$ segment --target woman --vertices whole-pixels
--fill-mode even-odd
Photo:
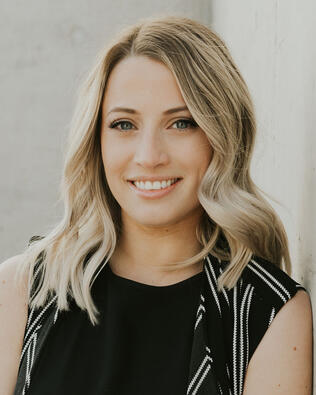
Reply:
[[[248,90],[223,41],[209,28],[187,18],[170,16],[147,19],[122,31],[99,55],[95,65],[82,87],[70,132],[62,184],[65,213],[59,224],[45,237],[32,237],[25,253],[7,260],[1,267],[1,279],[7,283],[1,289],[1,302],[4,306],[0,316],[2,324],[1,348],[2,392],[20,394],[234,394],[311,394],[312,316],[309,296],[305,288],[291,278],[291,266],[286,234],[279,218],[251,180],[249,170],[256,129],[253,109]],[[15,272],[20,275],[19,294],[13,279]],[[13,297],[15,309],[5,308]]]

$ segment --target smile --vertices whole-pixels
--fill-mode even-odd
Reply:
[[[130,188],[140,196],[146,198],[152,199],[157,198],[164,196],[172,191],[179,184],[182,179],[174,179],[166,181],[152,181],[154,182],[146,181],[147,182],[139,181],[141,182],[135,181],[128,181]]]
[[[142,181],[132,181],[135,186],[139,189],[146,190],[158,190],[166,188],[175,183],[178,179],[171,179],[173,180],[154,181],[153,182],[149,181],[144,182]]]

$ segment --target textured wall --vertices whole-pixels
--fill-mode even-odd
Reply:
[[[316,3],[308,0],[298,3],[293,0],[282,1],[274,0],[260,1],[246,0],[242,2],[234,2],[226,0],[212,0],[210,23],[227,43],[249,87],[255,104],[258,123],[258,136],[252,170],[253,178],[260,187],[280,203],[269,200],[281,217],[288,233],[293,267],[292,277],[304,285],[311,294],[313,309],[316,304],[316,168],[316,133],[315,129],[316,121],[315,105],[316,101],[316,48],[315,44],[316,28],[313,23],[316,10]],[[313,315],[315,328],[316,310]]]
[[[189,16],[206,22],[209,15],[210,1],[179,0],[143,1],[112,1],[86,0],[66,1],[30,0],[26,2],[15,0],[2,0],[0,8],[0,23],[1,27],[0,44],[1,57],[0,68],[0,129],[1,133],[0,156],[0,262],[7,258],[20,252],[25,246],[30,236],[36,234],[46,234],[53,224],[57,223],[62,213],[62,205],[57,202],[63,155],[63,143],[74,106],[74,95],[80,78],[91,65],[97,52],[113,34],[123,26],[134,22],[142,17],[165,13]]]

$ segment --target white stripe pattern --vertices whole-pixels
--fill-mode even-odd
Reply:
[[[249,314],[252,297],[254,290],[254,286],[252,286],[251,289],[250,294],[248,298],[247,308],[246,317],[246,330],[247,348],[246,365],[246,370],[248,366],[249,356],[249,319]]]
[[[273,307],[271,313],[268,324],[268,328],[271,324],[273,319],[274,319],[275,315],[275,307]]]
[[[222,315],[219,300],[217,294],[217,289],[215,289],[217,282],[217,281],[212,265],[208,256],[206,257],[208,265],[205,266],[207,278],[212,292],[218,308],[220,316]],[[209,270],[211,271],[214,280],[215,286],[213,283],[210,277]]]
[[[237,375],[237,332],[238,324],[237,319],[238,321],[237,306],[237,288],[236,285],[233,289],[233,315],[234,319],[233,330],[233,378],[233,395],[237,395],[237,379],[236,381]]]
[[[273,276],[253,259],[251,259],[251,262],[257,266],[258,270],[260,270],[267,276],[277,285],[281,288],[281,289],[286,295],[289,300],[290,298],[290,294],[286,288]],[[249,265],[251,265],[250,262]]]
[[[286,299],[276,287],[266,278],[265,278],[263,274],[259,273],[254,267],[249,264],[248,263],[248,267],[253,271],[276,292],[280,297],[283,300],[284,304],[287,300]]]
[[[246,354],[248,357],[249,351],[248,325],[249,307],[245,312],[245,304],[248,302],[247,306],[249,306],[251,301],[252,294],[254,287],[248,284],[244,293],[241,305],[240,326],[240,361],[239,384],[239,393],[242,394],[244,375],[245,361],[248,362],[247,357],[244,361],[244,341],[246,344]]]
[[[210,351],[208,347],[205,347],[206,351],[206,355],[202,361],[196,373],[192,379],[189,385],[187,390],[187,394],[193,395],[197,393],[197,391],[201,385],[207,373],[210,369],[210,365],[209,361],[213,361],[209,354]],[[205,371],[204,372],[199,380],[196,385],[192,393],[190,392],[198,377],[202,371],[203,370]]]
[[[203,315],[204,312],[205,314],[204,300],[205,300],[202,294],[200,294],[200,297],[201,301],[197,311],[197,318],[195,324],[194,330],[196,330],[196,329],[198,325],[202,319]]]
[[[20,368],[23,358],[26,354],[25,371],[25,379],[22,391],[22,394],[25,395],[30,386],[31,379],[31,375],[36,356],[36,352],[38,341],[38,334],[40,334],[40,330],[42,327],[41,323],[45,316],[45,313],[48,313],[50,308],[55,300],[56,300],[57,296],[54,296],[42,309],[40,313],[35,318],[35,308],[32,308],[30,312],[27,326],[30,328],[26,328],[26,333],[24,337],[22,350],[20,358]],[[56,319],[58,314],[54,313]],[[34,318],[33,323],[32,320],[33,316]],[[55,324],[56,320],[52,323]]]
[[[218,395],[242,395],[245,376],[249,362],[250,346],[254,349],[254,344],[250,342],[252,335],[249,331],[249,327],[256,304],[256,287],[263,287],[258,296],[265,295],[268,291],[272,291],[271,297],[275,297],[276,301],[272,306],[268,317],[264,317],[266,329],[270,326],[279,308],[280,299],[285,304],[291,297],[290,289],[280,282],[283,277],[277,278],[269,271],[269,266],[260,265],[256,260],[251,259],[246,268],[248,277],[242,277],[231,290],[223,289],[221,297],[217,289],[219,275],[223,273],[220,260],[214,262],[211,255],[204,258],[204,271],[207,278],[202,283],[208,285],[201,290],[196,313],[196,318],[194,326],[194,357],[191,361],[190,379],[187,390],[187,395],[197,395],[207,393],[206,386],[208,376],[217,370],[213,366],[217,363],[216,347],[216,335],[211,338],[204,338],[205,330],[215,324],[215,328],[224,328],[223,322],[231,322],[231,327],[224,329],[231,331],[231,343],[225,346],[231,353],[231,362],[225,362],[224,366],[227,383],[221,381],[215,377]],[[20,360],[20,365],[23,361],[25,368],[25,381],[20,393],[25,395],[30,385],[32,370],[38,354],[37,350],[43,322],[48,316],[52,317],[50,322],[52,327],[58,320],[58,309],[53,304],[57,298],[56,294],[38,313],[32,308],[29,312]],[[208,314],[208,306],[220,314]],[[300,284],[296,284],[292,289],[303,288]],[[254,283],[250,278],[255,278]],[[215,347],[211,343],[215,341]],[[228,317],[226,321],[221,320]]]
[[[230,308],[230,304],[229,299],[227,295],[227,293],[224,287],[223,290],[223,294],[225,298],[229,308]],[[220,274],[224,273],[223,272],[222,268],[220,266],[219,271],[220,269]]]
[[[29,336],[32,331],[33,327],[39,322],[45,313],[57,298],[57,296],[55,296],[43,309],[39,315],[38,315],[34,321],[27,330],[25,337],[26,338]],[[20,362],[23,357],[25,351],[28,346],[28,342],[23,348],[20,359]],[[34,308],[33,308],[31,312],[31,314],[33,314]]]

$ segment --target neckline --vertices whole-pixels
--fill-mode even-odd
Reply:
[[[138,288],[158,290],[169,290],[182,287],[188,284],[189,283],[194,282],[201,278],[204,272],[204,266],[202,270],[202,271],[199,272],[185,279],[172,284],[159,286],[161,285],[154,285],[143,283],[115,274],[112,270],[108,262],[105,266],[105,268],[112,279],[117,282],[120,283]]]

